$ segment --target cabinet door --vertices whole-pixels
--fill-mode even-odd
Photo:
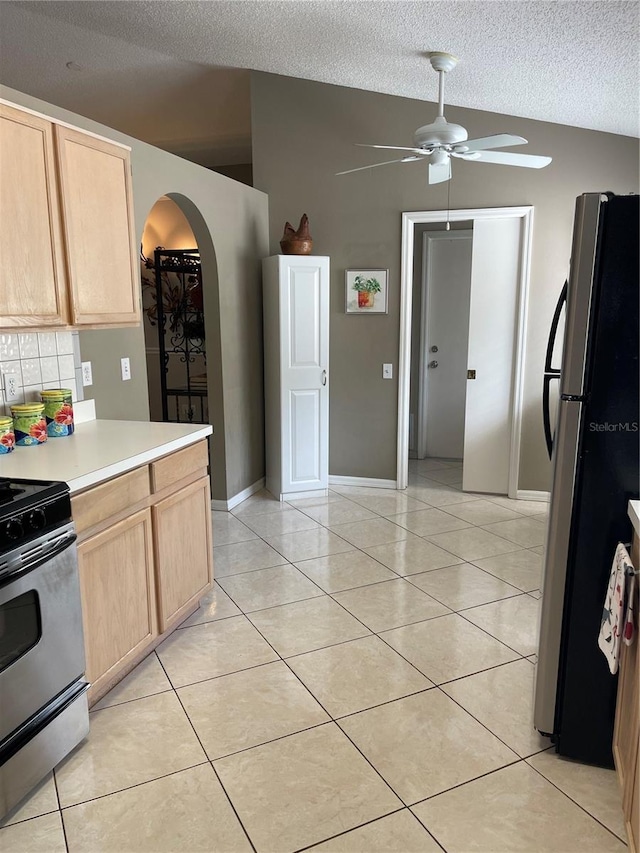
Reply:
[[[57,125],[55,130],[58,150],[63,217],[67,249],[72,321],[73,325],[129,325],[139,323],[139,268],[135,240],[131,186],[130,154],[128,150],[78,131]]]
[[[160,634],[180,620],[210,586],[213,573],[210,490],[208,477],[204,477],[161,501],[152,508],[154,525],[155,554],[157,578]]]
[[[63,252],[57,188],[52,124],[43,118],[0,104],[0,256],[0,328],[61,326],[67,322],[67,304],[65,294]]]
[[[157,636],[151,521],[150,509],[145,509],[116,524],[79,545],[78,554],[88,681],[92,682],[94,695],[108,681]]]

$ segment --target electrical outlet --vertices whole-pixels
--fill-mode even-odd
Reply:
[[[121,359],[121,372],[122,380],[126,381],[131,379],[130,360],[127,356]]]
[[[92,386],[92,370],[91,361],[81,362],[82,378],[82,382],[83,386]]]
[[[14,373],[4,373],[4,390],[6,402],[15,402],[19,397],[19,388],[18,375]]]
[[[393,365],[388,363],[383,364],[382,379],[393,379]]]

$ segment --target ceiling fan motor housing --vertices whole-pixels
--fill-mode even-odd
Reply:
[[[437,147],[457,144],[466,141],[468,137],[468,133],[462,126],[447,122],[444,118],[440,116],[431,124],[423,126],[417,129],[414,135],[414,143],[416,147],[427,149],[433,147]]]

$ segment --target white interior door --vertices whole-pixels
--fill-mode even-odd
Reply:
[[[514,369],[518,323],[518,297],[522,232],[522,222],[518,217],[474,220],[469,327],[468,369],[475,372],[475,378],[467,379],[464,444],[463,490],[503,494],[508,494],[512,429],[512,408],[514,389]]]
[[[471,284],[472,230],[461,231],[425,233],[423,237],[423,285],[419,407],[420,415],[420,434],[418,456],[463,458],[470,290]]]
[[[280,291],[282,328],[281,337],[281,350],[282,460],[282,494],[288,494],[311,490],[328,488],[328,373],[329,337],[329,259],[322,256],[293,260],[281,255],[284,284]]]

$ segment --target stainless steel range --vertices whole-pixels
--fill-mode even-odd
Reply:
[[[86,692],[89,686],[83,677],[85,665],[77,555],[68,486],[64,483],[0,479],[0,819],[10,810],[63,758],[88,734],[89,722]]]

